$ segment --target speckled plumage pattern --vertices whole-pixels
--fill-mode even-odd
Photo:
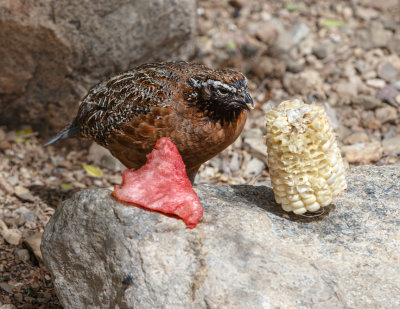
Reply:
[[[91,89],[80,105],[77,116],[60,135],[46,144],[50,144],[60,139],[74,135],[78,132],[80,137],[91,139],[109,149],[113,155],[129,168],[138,168],[146,162],[145,155],[151,151],[159,137],[170,137],[177,146],[184,160],[189,177],[193,180],[200,165],[220,152],[233,142],[242,131],[246,118],[248,106],[252,101],[247,88],[247,80],[241,73],[231,70],[216,71],[201,65],[184,62],[169,62],[143,65],[100,83]]]

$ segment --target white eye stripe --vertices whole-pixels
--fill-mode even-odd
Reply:
[[[226,84],[219,81],[213,80],[208,80],[202,83],[203,86],[211,85],[215,88],[217,89],[219,88],[223,88],[229,91],[229,92],[236,93],[237,91],[237,89],[236,88]]]

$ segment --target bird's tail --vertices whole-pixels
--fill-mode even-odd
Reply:
[[[75,122],[71,122],[57,135],[53,137],[45,143],[44,142],[43,147],[49,146],[50,145],[60,140],[74,136],[78,135],[80,131],[78,126],[73,123]]]

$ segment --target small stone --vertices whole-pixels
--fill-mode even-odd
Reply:
[[[296,74],[288,73],[285,74],[283,80],[283,84],[288,93],[292,95],[297,95],[301,94],[306,95],[312,91],[316,91],[318,93],[323,93],[323,82],[321,77],[317,71],[311,70],[307,70]]]
[[[388,61],[381,63],[378,67],[377,72],[379,77],[389,82],[396,80],[396,78],[398,78],[400,73],[399,72],[396,67],[394,67],[392,63]]]
[[[376,78],[372,79],[368,79],[366,82],[367,85],[374,88],[383,88],[386,84],[386,82],[384,80]]]
[[[375,19],[379,16],[379,12],[376,10],[372,8],[365,8],[361,6],[358,6],[356,11],[357,16],[366,21],[370,21],[371,19]]]
[[[399,91],[400,91],[400,80],[393,82],[392,85],[393,87]]]
[[[256,175],[260,174],[265,167],[265,163],[260,160],[254,157],[248,163],[244,172],[244,174],[249,176],[252,175]]]
[[[38,232],[28,237],[24,240],[24,243],[28,248],[34,255],[37,261],[41,264],[43,264],[43,260],[42,255],[40,248],[43,232]]]
[[[399,8],[399,4],[398,0],[384,0],[386,1],[378,0],[373,0],[369,1],[373,7],[379,10],[383,11],[398,10]]]
[[[392,122],[396,121],[398,117],[396,108],[395,108],[391,106],[387,106],[385,107],[379,108],[375,110],[376,117],[381,123]]]
[[[352,84],[353,83],[345,82],[341,82],[337,84],[336,85],[336,91],[339,95],[343,101],[347,101],[349,102],[352,98],[357,96],[357,86]]]
[[[397,135],[397,136],[389,138],[385,138],[382,142],[382,145],[384,154],[394,156],[398,156],[400,153],[400,135]]]
[[[259,26],[255,34],[258,39],[263,42],[269,45],[275,42],[275,41],[277,37],[277,30],[275,25],[271,22],[266,22]]]
[[[16,186],[14,190],[15,191],[14,193],[17,197],[23,201],[33,202],[35,199],[35,198],[31,193],[29,190],[24,187],[20,186]]]
[[[368,26],[368,29],[362,29],[357,35],[355,40],[357,45],[361,48],[365,50],[369,50],[374,48],[378,48],[385,47],[392,41],[392,32],[388,30],[385,30],[382,23],[375,21]]]
[[[97,166],[108,169],[112,171],[118,171],[120,172],[125,170],[126,168],[123,164],[110,153],[110,151],[103,147],[95,143],[93,143],[90,147],[89,149],[88,160],[91,161]]]
[[[286,31],[280,31],[277,38],[268,50],[268,51],[271,56],[280,58],[284,55],[288,53],[289,50],[293,47],[294,43],[290,34]]]
[[[319,59],[323,59],[327,57],[328,55],[328,47],[325,45],[322,44],[315,47],[314,46],[313,52],[315,56]]]
[[[15,251],[15,258],[18,263],[18,261],[25,262],[29,261],[30,257],[29,251],[26,249],[19,249]]]
[[[232,172],[236,172],[240,170],[240,161],[239,154],[237,152],[233,152],[229,163],[229,167]]]
[[[392,105],[396,105],[396,98],[400,93],[392,86],[388,85],[379,90],[377,94],[377,98]]]
[[[1,289],[10,294],[13,294],[13,286],[9,284],[8,284],[5,282],[0,282],[0,289]],[[4,306],[0,307],[1,308]],[[6,306],[8,306],[7,304]]]
[[[383,150],[380,143],[376,141],[369,143],[359,143],[352,145],[342,147],[342,151],[346,160],[350,163],[356,163],[367,164],[378,161],[382,156]]]
[[[356,132],[350,135],[344,139],[344,143],[350,145],[362,142],[367,142],[369,139],[368,135],[363,131],[359,131],[361,132]]]
[[[265,139],[263,138],[245,138],[244,142],[249,146],[248,152],[255,157],[256,157],[260,160],[265,162],[266,161],[267,147],[265,143]]]
[[[387,46],[388,48],[392,54],[400,54],[400,36],[399,34],[393,38],[389,41]]]
[[[343,10],[342,14],[344,19],[347,20],[349,20],[352,16],[353,18],[353,10],[349,7],[345,7]]]
[[[286,68],[284,61],[281,60],[277,58],[269,57],[261,57],[258,62],[254,64],[253,68],[253,72],[261,79],[263,79],[267,77],[272,78],[282,78],[285,72]]]
[[[14,194],[14,190],[12,186],[0,175],[0,189],[6,193],[10,194],[10,195]]]
[[[17,245],[19,244],[22,237],[22,233],[20,230],[16,229],[9,229],[2,234],[2,235],[6,242],[12,245]]]
[[[290,30],[290,34],[293,42],[296,44],[300,43],[303,40],[311,33],[311,30],[306,24],[302,23],[298,23],[293,26],[294,27]]]
[[[352,104],[357,106],[361,106],[364,109],[369,110],[374,109],[382,105],[381,101],[378,99],[372,96],[364,95],[358,95],[352,99]]]
[[[1,309],[18,309],[12,304],[3,304],[5,305],[1,305],[0,308]]]

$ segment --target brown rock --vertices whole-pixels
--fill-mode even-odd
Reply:
[[[276,40],[277,34],[277,30],[275,25],[271,22],[266,22],[259,26],[255,34],[261,41],[267,44],[271,44]]]
[[[382,102],[378,99],[372,96],[364,95],[358,95],[352,99],[352,104],[355,105],[361,106],[364,109],[368,109],[366,110],[373,109],[374,109],[382,105]]]
[[[400,135],[397,135],[397,136],[390,138],[384,139],[382,142],[383,150],[384,154],[394,156],[400,155]]]
[[[0,175],[0,190],[1,190],[11,195],[14,194],[14,190],[12,186]]]
[[[43,260],[42,255],[40,248],[42,237],[43,232],[38,232],[28,237],[24,240],[24,243],[28,248],[34,255],[37,260],[40,264],[43,264]]]
[[[14,193],[17,197],[23,201],[33,202],[35,199],[35,198],[31,193],[29,190],[24,187],[20,186],[16,186],[14,189]]]
[[[254,72],[259,78],[264,79],[265,77],[274,78],[281,78],[285,72],[286,67],[284,61],[281,60],[276,58],[268,57],[262,57],[254,64],[253,69]]]
[[[344,143],[346,144],[350,144],[350,145],[362,142],[364,142],[368,141],[369,137],[368,136],[364,131],[359,131],[361,132],[356,132],[350,135],[344,139]]]
[[[109,2],[87,1],[83,3],[77,0],[40,0],[31,2],[19,1],[0,1],[0,122],[12,126],[17,126],[21,123],[31,124],[35,130],[45,133],[46,129],[58,129],[67,123],[66,115],[72,116],[73,112],[78,106],[78,102],[91,86],[113,73],[127,69],[139,63],[171,59],[184,59],[192,54],[194,44],[196,7],[194,0],[174,1],[175,0],[158,1],[150,5],[147,1],[132,1],[118,0]]]
[[[287,73],[284,76],[283,80],[283,84],[288,93],[292,95],[297,95],[301,94],[306,95],[315,90],[318,93],[324,93],[323,88],[323,82],[321,77],[317,71],[313,70],[307,70],[297,74]]]
[[[375,110],[376,117],[381,123],[392,122],[396,121],[398,117],[396,108],[389,106],[385,107],[383,107]]]
[[[2,235],[6,242],[12,245],[17,245],[19,244],[22,237],[22,233],[20,230],[16,229],[9,229],[5,231],[4,232]]]
[[[342,147],[342,152],[346,160],[350,163],[355,163],[366,164],[378,161],[382,156],[383,150],[380,143],[376,141],[369,143],[359,143],[352,145]]]

